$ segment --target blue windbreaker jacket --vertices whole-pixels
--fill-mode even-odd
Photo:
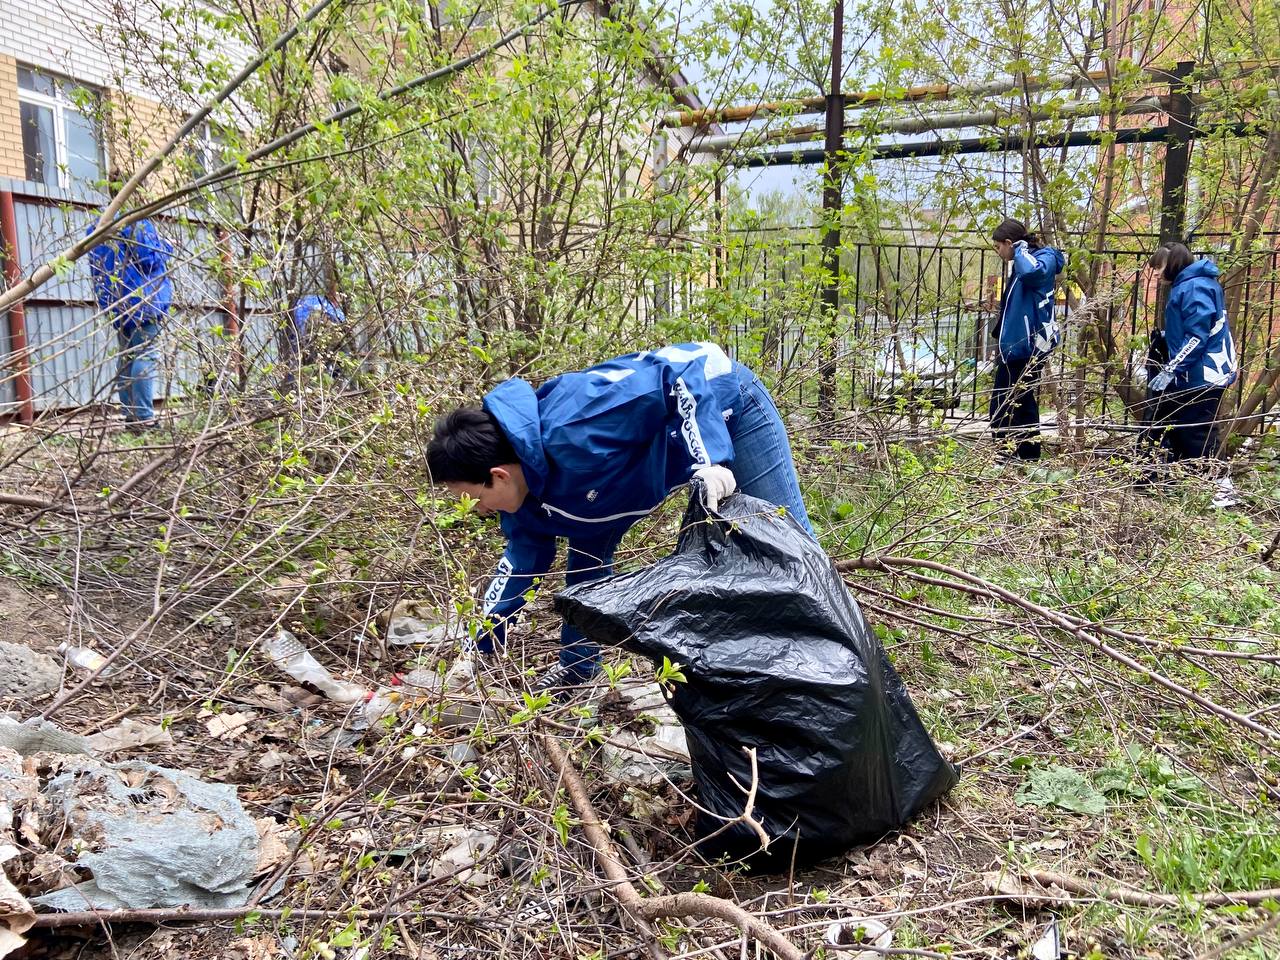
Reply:
[[[308,323],[313,313],[319,311],[326,320],[335,323],[345,323],[346,319],[345,313],[336,305],[326,298],[316,295],[309,295],[299,299],[293,310],[293,323],[296,336],[300,341],[306,338]]]
[[[1171,375],[1170,389],[1177,390],[1228,386],[1236,380],[1237,366],[1235,347],[1226,314],[1223,288],[1218,280],[1219,270],[1211,260],[1200,259],[1185,267],[1174,280],[1165,306],[1165,334],[1170,359],[1163,369]]]
[[[485,397],[484,406],[498,421],[518,454],[530,492],[518,512],[501,514],[501,525],[509,543],[483,598],[484,617],[494,623],[493,637],[502,641],[506,623],[519,612],[536,577],[546,574],[554,561],[557,536],[584,543],[619,534],[662,502],[670,491],[688,482],[697,466],[733,463],[730,427],[741,396],[738,366],[714,343],[692,343],[626,355],[585,370],[556,376],[536,390],[521,378],[506,380]],[[492,637],[481,637],[480,649],[491,650]]]
[[[1051,352],[1060,342],[1061,334],[1054,312],[1056,278],[1065,266],[1065,256],[1058,250],[1047,246],[1033,251],[1025,245],[1017,245],[1011,264],[1011,276],[1006,279],[1007,286],[1000,320],[999,351],[1001,359],[1007,362],[1026,360],[1033,355],[1042,356]]]
[[[171,244],[161,236],[151,220],[143,219],[120,229],[116,236],[92,248],[89,254],[90,269],[99,310],[111,312],[115,327],[127,334],[137,325],[158,324],[168,316],[172,304],[173,288],[169,273],[169,263],[173,250]],[[94,224],[87,231],[92,232]]]

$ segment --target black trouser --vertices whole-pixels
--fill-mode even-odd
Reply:
[[[1166,390],[1153,397],[1153,406],[1148,444],[1158,450],[1158,457],[1171,461],[1216,457],[1220,445],[1216,422],[1218,409],[1226,388],[1213,387],[1178,391]]]
[[[1008,361],[997,359],[989,412],[992,435],[1003,451],[1023,460],[1038,460],[1041,454],[1038,393],[1043,357],[1034,356],[1023,360]]]

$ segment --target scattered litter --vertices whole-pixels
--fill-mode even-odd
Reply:
[[[101,670],[100,676],[110,676],[114,671],[106,665],[107,661],[105,657],[93,648],[82,646],[73,646],[64,642],[58,646],[57,651],[63,654],[68,664],[90,673]]]
[[[437,620],[438,610],[420,602],[403,600],[396,604],[389,616],[385,640],[391,646],[407,646],[431,644],[437,645],[461,641],[466,635],[461,623]]]
[[[257,716],[251,711],[223,713],[210,716],[205,721],[205,725],[208,732],[213,738],[223,740],[233,739]],[[202,716],[206,711],[201,711]]]
[[[406,706],[432,706],[428,720],[444,728],[472,727],[483,717],[482,707],[475,703],[453,698],[458,691],[442,690],[443,681],[439,672],[433,668],[421,667],[404,674],[393,675],[390,685],[379,688],[369,699],[353,726],[357,729],[365,729],[392,714],[398,713]]]
[[[61,681],[62,669],[55,659],[20,644],[0,642],[0,698],[14,698],[26,700],[44,695],[57,689]]]
[[[274,821],[254,822],[241,805],[232,786],[204,782],[179,771],[135,761],[111,764],[86,757],[59,757],[51,765],[48,779],[39,786],[44,834],[55,839],[53,851],[93,878],[34,898],[33,903],[56,910],[115,909],[192,906],[214,908],[243,906],[251,895],[256,878],[289,853]]]
[[[458,882],[473,886],[483,886],[495,880],[497,876],[477,869],[468,869],[489,854],[497,844],[497,836],[486,831],[462,827],[441,828],[435,837],[441,842],[454,844],[432,862],[431,877],[438,878],[453,875]]]
[[[23,947],[26,941],[22,934],[31,927],[35,919],[34,911],[28,901],[9,880],[6,874],[4,864],[20,855],[18,849],[11,844],[4,844],[0,849],[0,958],[5,957]]]
[[[263,651],[276,666],[298,682],[308,684],[338,703],[354,703],[369,697],[370,691],[362,685],[335,679],[330,672],[317,661],[293,633],[282,628],[275,637],[263,643]]]
[[[470,744],[463,742],[459,742],[450,745],[447,751],[447,755],[452,762],[460,764],[470,763],[478,759],[478,753]]]
[[[627,728],[609,729],[602,750],[604,776],[609,782],[651,785],[670,779],[686,779],[691,773],[688,745],[684,729],[657,682],[622,680],[615,689],[626,708],[639,717],[651,720],[655,726],[653,732],[642,736]]]
[[[158,725],[147,724],[130,718],[113,727],[85,738],[86,745],[95,753],[104,755],[135,747],[150,746],[170,746],[174,743],[169,731]]]
[[[826,934],[826,942],[832,946],[845,947],[854,947],[861,945],[877,948],[859,951],[840,950],[839,956],[848,960],[878,960],[891,945],[893,936],[892,929],[879,920],[868,918],[850,918],[832,923],[828,928]]]
[[[1060,960],[1062,952],[1057,921],[1056,918],[1051,920],[1045,932],[1032,947],[1032,960]]]

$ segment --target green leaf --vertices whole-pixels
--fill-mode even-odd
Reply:
[[[1029,771],[1027,780],[1018,790],[1014,800],[1019,806],[1056,807],[1073,812],[1096,816],[1105,812],[1106,804],[1104,795],[1080,773],[1071,769],[1055,765],[1047,768]]]

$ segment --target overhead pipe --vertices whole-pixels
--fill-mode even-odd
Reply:
[[[1014,92],[1069,91],[1089,86],[1108,86],[1113,79],[1106,70],[1094,70],[1039,78],[1008,78],[970,86],[948,83],[916,85],[899,92],[878,90],[844,93],[846,110],[878,105],[954,99],[966,96],[994,96]],[[821,113],[825,110],[826,97],[819,96],[757,103],[720,108],[712,107],[695,110],[672,111],[665,114],[662,123],[669,127],[701,127],[713,123],[743,122],[782,113],[796,115]],[[1219,79],[1230,76],[1243,76],[1275,66],[1261,61],[1242,61],[1224,66],[1204,76]],[[1142,70],[1146,77],[1157,82],[1168,79],[1175,67],[1151,67]]]
[[[1096,146],[1106,141],[1122,144],[1166,142],[1169,135],[1168,126],[1133,128],[1115,131],[1093,130],[1054,134],[1045,134],[1029,137],[1019,134],[940,140],[915,141],[897,144],[880,144],[872,149],[872,160],[949,156],[953,155],[1019,151],[1029,148],[1038,149],[1069,147]],[[815,147],[803,150],[779,150],[757,154],[743,159],[734,165],[744,168],[757,168],[769,166],[798,166],[823,164],[826,151]],[[1240,122],[1213,126],[1201,131],[1204,136],[1226,135],[1230,137],[1262,136],[1266,133],[1253,123]]]
[[[1039,121],[1095,117],[1109,113],[1110,109],[1097,101],[1075,101],[1051,110],[1041,110],[1028,113],[1009,110],[995,110],[979,112],[949,112],[887,121],[872,125],[876,133],[915,133],[938,129],[962,129],[967,127],[994,126],[1006,120],[1024,120]],[[781,143],[799,143],[817,140],[825,129],[817,124],[770,132],[743,131],[735,134],[703,136],[692,142],[688,150],[694,153],[709,153]],[[1121,105],[1118,112],[1122,115],[1151,114],[1165,112],[1161,97],[1152,96]],[[862,125],[845,125],[846,135],[863,129]]]

